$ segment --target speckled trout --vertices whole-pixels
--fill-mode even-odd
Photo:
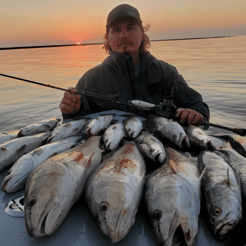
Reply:
[[[90,138],[83,144],[53,157],[34,170],[28,178],[25,190],[25,196],[24,210],[26,227],[28,232],[31,237],[40,237],[52,234],[62,222],[75,202],[79,199],[83,191],[84,185],[86,180],[90,174],[101,162],[101,156],[102,150],[99,148],[100,144],[101,136],[98,136]]]
[[[46,161],[50,158],[75,146],[77,142],[82,137],[73,136],[53,143],[47,144],[36,149],[23,156],[17,160],[8,172],[2,183],[1,188],[4,192],[9,193],[15,192],[18,190],[23,188],[29,175],[33,170]]]
[[[197,158],[193,158],[187,153],[180,153],[170,148],[166,148],[167,157],[163,165],[148,176],[146,182],[145,199],[147,207],[148,213],[151,219],[153,228],[159,242],[166,246],[171,246],[176,233],[182,232],[183,236],[182,237],[187,245],[191,246],[198,231],[198,219],[200,211],[201,182],[200,175],[197,165]]]
[[[91,120],[88,124],[85,131],[88,136],[93,136],[97,135],[102,131],[108,128],[111,122],[115,115],[114,114],[112,115],[101,115]]]
[[[185,129],[185,131],[188,137],[191,144],[192,145],[200,149],[208,150],[213,150],[215,149],[215,145],[210,137],[206,134],[200,128],[193,125],[188,125]]]
[[[19,130],[14,130],[12,131],[4,132],[0,134],[0,145],[4,143],[13,139],[17,138]]]
[[[145,131],[141,131],[143,132],[137,137],[135,141],[142,154],[151,159],[158,162],[163,163],[165,159],[166,155],[164,147],[162,143],[156,138],[151,134]]]
[[[60,120],[60,119],[53,118],[51,119],[43,120],[27,126],[19,130],[18,137],[25,136],[27,136],[37,134],[43,132],[50,131],[54,130],[54,129],[57,125]]]
[[[9,166],[15,162],[23,155],[28,153],[33,150],[37,148],[46,141],[46,139],[50,136],[51,132],[44,132],[46,133],[42,133],[38,134],[14,139],[4,143],[0,145],[0,171]]]
[[[142,195],[145,178],[146,169],[143,157],[134,142],[127,142],[118,150],[117,150],[111,158],[105,160],[93,173],[88,180],[86,185],[85,194],[88,205],[93,215],[96,219],[101,233],[105,236],[112,242],[117,242],[123,239],[128,233],[135,221],[135,218]]]
[[[224,155],[224,157],[226,162],[231,166],[235,173],[239,176],[241,185],[242,197],[243,203],[243,207],[246,208],[246,158],[241,155],[236,151],[232,149],[223,149],[219,151]]]
[[[61,125],[59,125],[53,130],[52,134],[47,140],[48,143],[56,142],[57,141],[68,137],[77,135],[82,129],[87,121],[89,119],[85,118],[81,118],[83,119],[68,122]]]
[[[162,136],[170,141],[180,148],[189,147],[190,147],[189,139],[188,138],[185,132],[181,126],[178,123],[163,117],[159,117],[154,115],[150,115],[147,119],[146,124],[149,129],[153,132],[155,132],[161,136]]]
[[[202,188],[204,192],[208,214],[209,214],[209,220],[215,235],[221,239],[228,235],[232,231],[242,218],[242,202],[241,193],[240,182],[238,178],[235,174],[231,167],[215,152],[204,151],[199,154],[198,161],[199,168],[200,172],[204,171],[202,178]]]

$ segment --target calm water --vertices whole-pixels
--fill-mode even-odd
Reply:
[[[201,93],[205,102],[209,105],[211,112],[211,122],[219,124],[223,124],[230,127],[239,127],[246,128],[245,118],[246,106],[246,36],[239,36],[239,37],[216,39],[193,40],[181,41],[153,42],[150,51],[154,56],[175,66],[186,80],[189,85]],[[75,86],[79,78],[89,69],[102,62],[107,56],[101,45],[96,46],[89,46],[20,50],[0,51],[0,73],[4,73],[10,75],[15,76],[66,88],[70,86]],[[61,117],[59,104],[64,92],[19,81],[6,78],[0,76],[0,116],[0,132],[17,128],[22,127],[34,122],[51,117]],[[217,130],[211,129],[221,133],[223,130]]]

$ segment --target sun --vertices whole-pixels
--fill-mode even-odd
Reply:
[[[81,42],[77,42],[78,46],[80,43]]]

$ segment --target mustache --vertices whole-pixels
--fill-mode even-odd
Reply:
[[[118,47],[126,44],[133,44],[130,42],[125,40],[121,42],[118,46]]]

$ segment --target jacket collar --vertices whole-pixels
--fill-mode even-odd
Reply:
[[[112,51],[109,51],[110,56],[107,57],[103,62],[103,64],[105,64],[109,66],[116,71],[118,71],[121,73],[127,74],[126,60],[131,59],[131,56],[129,55],[122,54],[116,53]],[[153,62],[157,60],[154,56],[149,53],[151,52],[148,52],[140,55],[141,71],[145,69],[146,66],[150,66]]]

